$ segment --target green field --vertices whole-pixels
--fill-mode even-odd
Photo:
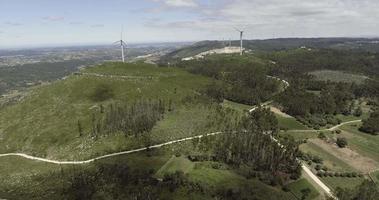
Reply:
[[[379,170],[376,171],[371,173],[370,174],[370,175],[372,178],[377,184],[378,186],[379,184]]]
[[[210,187],[215,187],[234,188],[247,187],[249,191],[257,196],[257,199],[267,199],[269,195],[270,199],[284,200],[289,199],[287,200],[293,199],[293,194],[283,192],[281,189],[269,186],[255,179],[251,179],[249,180],[237,174],[231,170],[221,169],[216,169],[212,168],[209,164],[205,163],[198,163],[195,167],[189,174],[190,179],[199,183],[207,185]]]
[[[379,162],[379,147],[378,149],[379,141],[379,136],[372,135],[359,131],[358,129],[361,125],[361,123],[354,123],[356,124],[351,124],[345,125],[340,128],[345,131],[347,131],[340,134],[342,135],[348,139],[349,144],[350,148],[356,151],[360,154],[371,158]]]
[[[0,153],[13,152],[21,152],[42,157],[61,159],[83,159],[102,154],[138,147],[140,142],[135,138],[128,138],[118,134],[114,134],[95,140],[89,135],[92,115],[98,113],[98,108],[100,104],[105,106],[113,102],[131,102],[137,99],[162,99],[166,101],[172,101],[173,107],[180,109],[183,101],[186,97],[196,95],[196,91],[202,88],[209,80],[203,77],[190,74],[182,70],[174,68],[159,68],[153,65],[110,63],[87,69],[83,71],[92,73],[137,76],[140,78],[120,78],[100,77],[84,75],[82,76],[74,75],[65,80],[59,81],[49,85],[37,87],[31,91],[29,96],[18,104],[0,109]],[[95,102],[90,97],[98,85],[107,84],[113,91],[114,95],[112,99],[101,102]],[[81,121],[85,134],[79,138],[77,120]],[[197,113],[200,109],[195,107],[191,114]],[[166,118],[170,121],[170,116],[175,114],[168,113]],[[174,133],[167,130],[171,137],[175,137]],[[188,111],[189,106],[184,108],[183,114]],[[183,135],[176,131],[179,138]],[[196,121],[191,124],[196,128]],[[159,135],[167,132],[159,131]],[[168,137],[162,134],[161,138]],[[204,120],[204,116],[199,118]]]
[[[290,118],[281,116],[279,114],[275,114],[276,118],[278,119],[279,127],[282,130],[308,130],[308,128],[304,125],[299,122],[294,118]]]
[[[356,187],[361,184],[364,180],[364,178],[353,178],[335,177],[324,177],[320,179],[329,187],[333,189],[336,189],[337,187],[344,188],[352,189]]]
[[[162,179],[165,175],[166,174],[168,174],[173,173],[177,171],[181,171],[185,173],[185,174],[188,173],[194,168],[195,164],[186,158],[182,156],[179,157],[173,156],[169,161],[159,169],[155,175],[157,177]]]
[[[356,171],[356,170],[335,156],[324,150],[318,146],[312,143],[308,142],[309,143],[302,144],[299,149],[303,152],[308,153],[319,156],[323,161],[323,165],[324,165],[330,170],[334,172],[349,172]]]
[[[338,82],[345,82],[349,83],[353,82],[359,84],[363,83],[364,81],[368,79],[368,77],[361,75],[348,73],[340,71],[325,70],[321,70],[319,71],[315,71],[310,73],[310,74],[315,76],[317,80],[327,81]]]
[[[310,139],[317,138],[318,136],[318,132],[303,132],[299,131],[301,132],[295,131],[297,132],[286,131],[282,131],[284,132],[280,132],[280,135],[287,135],[291,136],[296,140],[301,141],[306,139]],[[325,130],[324,132],[326,133]]]
[[[298,198],[296,199],[301,199],[302,195],[302,190],[305,189],[309,188],[311,191],[311,192],[307,198],[304,200],[312,200],[316,198],[320,195],[319,192],[305,179],[303,178],[289,184],[288,187],[293,194]]]
[[[229,108],[234,109],[240,112],[247,112],[251,109],[252,109],[253,106],[251,106],[247,105],[234,102],[228,100],[224,100],[222,104],[221,105],[226,108]]]

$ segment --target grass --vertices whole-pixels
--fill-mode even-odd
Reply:
[[[302,195],[302,194],[301,190],[309,188],[311,191],[310,195],[304,200],[311,200],[316,198],[319,196],[319,192],[305,179],[303,178],[289,184],[288,187],[293,194],[299,199],[301,199]]]
[[[329,187],[333,189],[336,189],[337,187],[344,188],[352,189],[356,187],[361,184],[364,180],[364,178],[355,178],[337,177],[324,177],[320,179]]]
[[[302,141],[306,139],[310,139],[317,138],[318,134],[317,132],[296,132],[287,131],[283,132],[280,132],[280,135],[285,135],[292,136],[295,140],[300,141]]]
[[[330,170],[334,172],[349,172],[356,171],[356,170],[335,156],[331,154],[323,149],[312,143],[305,143],[300,146],[300,150],[303,152],[308,153],[319,156],[323,161],[323,165],[324,165]]]
[[[320,71],[315,71],[310,73],[310,74],[315,76],[317,80],[327,81],[338,82],[344,82],[351,83],[353,82],[358,84],[362,84],[368,77],[361,75],[348,73],[340,71],[326,70],[318,70]]]
[[[152,131],[152,136],[153,140],[159,142],[170,141],[176,139],[183,138],[195,135],[199,135],[210,132],[212,131],[206,128],[209,121],[209,117],[214,111],[211,107],[204,105],[199,104],[195,105],[190,105],[185,105],[178,107],[172,112],[168,113],[163,120],[159,121]]]
[[[251,179],[249,180],[237,174],[233,170],[219,169],[213,169],[207,165],[201,164],[197,164],[193,170],[188,174],[190,179],[193,181],[198,182],[205,185],[209,187],[213,187],[217,188],[220,187],[229,188],[233,188],[248,187],[252,194],[256,195],[258,199],[267,199],[269,195],[271,200],[278,199],[284,200],[289,199],[294,199],[292,194],[283,192],[281,189],[269,186],[255,179]]]
[[[340,128],[346,132],[342,132],[341,136],[343,136],[347,138],[349,147],[360,154],[371,158],[379,162],[379,147],[378,149],[379,141],[379,136],[372,135],[359,131],[358,129],[361,125],[360,121],[359,123],[349,124],[345,125],[341,127]]]
[[[250,110],[254,106],[251,106],[247,105],[234,102],[228,100],[224,100],[222,104],[221,104],[223,107],[230,108],[243,113],[244,112],[246,112]]]
[[[41,162],[33,161],[24,158],[16,157],[0,157],[0,192],[7,189],[12,187],[21,185],[27,181],[30,181],[33,176],[41,174],[47,174],[52,172],[59,171],[61,168],[57,165],[50,164]]]
[[[371,173],[370,174],[371,178],[372,176],[373,181],[375,181],[378,186],[379,184],[379,170],[376,171]]]
[[[139,142],[132,138],[123,137],[116,134],[96,140],[90,138],[91,118],[93,113],[98,114],[97,110],[92,108],[101,104],[106,105],[112,102],[127,102],[142,98],[147,99],[155,99],[160,98],[167,101],[172,100],[175,106],[179,107],[184,98],[195,95],[196,91],[202,88],[209,82],[208,78],[190,74],[180,69],[174,68],[159,68],[153,65],[141,64],[131,64],[110,63],[84,70],[84,72],[107,74],[144,76],[148,78],[136,79],[122,79],[105,77],[85,76],[71,76],[65,80],[55,82],[49,85],[36,87],[22,102],[0,109],[0,153],[13,152],[21,152],[42,157],[68,160],[89,158],[93,156],[121,150],[130,149],[138,146]],[[93,102],[90,97],[97,85],[105,84],[112,88],[114,95],[113,99],[102,102]],[[84,135],[79,138],[77,121],[80,120],[84,129]],[[162,135],[167,132],[161,131]]]
[[[148,170],[153,170],[154,173],[165,164],[170,158],[167,153],[167,149],[163,148],[149,151],[126,155],[122,155],[101,160],[89,164],[81,165],[62,165],[62,166],[33,161],[17,157],[0,157],[0,197],[8,199],[45,199],[44,195],[58,191],[63,184],[59,178],[59,177],[64,175],[73,170],[77,171],[84,170],[92,170],[100,164],[110,164],[119,163],[127,166],[131,169]]]
[[[279,127],[282,130],[308,130],[308,128],[304,125],[299,122],[294,118],[290,118],[281,116],[277,114],[275,114],[276,118],[278,119]]]
[[[177,171],[181,171],[185,173],[189,173],[194,167],[196,165],[185,157],[183,156],[178,157],[174,156],[169,160],[159,169],[155,175],[155,177],[162,178],[167,174],[173,173]]]

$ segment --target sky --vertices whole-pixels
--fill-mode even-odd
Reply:
[[[245,30],[245,39],[258,39],[288,37],[375,37],[379,36],[379,0],[0,0],[0,48],[63,45],[110,44],[119,39],[123,29],[123,39],[130,43],[195,41],[206,40],[238,39],[239,35],[235,28]]]

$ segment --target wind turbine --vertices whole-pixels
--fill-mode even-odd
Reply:
[[[123,32],[122,30],[120,40],[115,42],[114,44],[115,44],[119,43],[121,48],[122,63],[123,62],[125,62],[125,56],[124,49],[128,48],[127,47],[127,45],[125,41],[124,43],[123,36]]]
[[[240,34],[240,55],[243,55],[243,35],[244,31],[242,30],[238,30],[240,29],[235,28],[237,32],[238,31]]]

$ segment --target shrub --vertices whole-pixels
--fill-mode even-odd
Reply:
[[[314,157],[313,155],[312,161],[316,163],[320,163],[320,165],[323,161],[321,157],[320,159],[320,157],[315,155]]]
[[[348,143],[347,144],[347,139],[345,138],[337,138],[336,145],[337,143],[338,147],[342,148],[346,147]]]
[[[289,192],[290,190],[288,186],[287,185],[283,185],[285,186],[282,186],[282,190],[286,192]]]
[[[315,168],[315,170],[320,171],[322,167],[320,166],[322,165],[316,165]]]
[[[323,166],[322,169],[324,171],[328,171],[328,168],[325,166]]]
[[[323,132],[319,132],[318,137],[318,138],[323,139],[327,138],[326,137],[325,133]]]
[[[90,96],[91,100],[96,101],[94,102],[99,102],[104,101],[110,99],[114,97],[114,92],[110,85],[104,84],[98,84],[95,89]]]

